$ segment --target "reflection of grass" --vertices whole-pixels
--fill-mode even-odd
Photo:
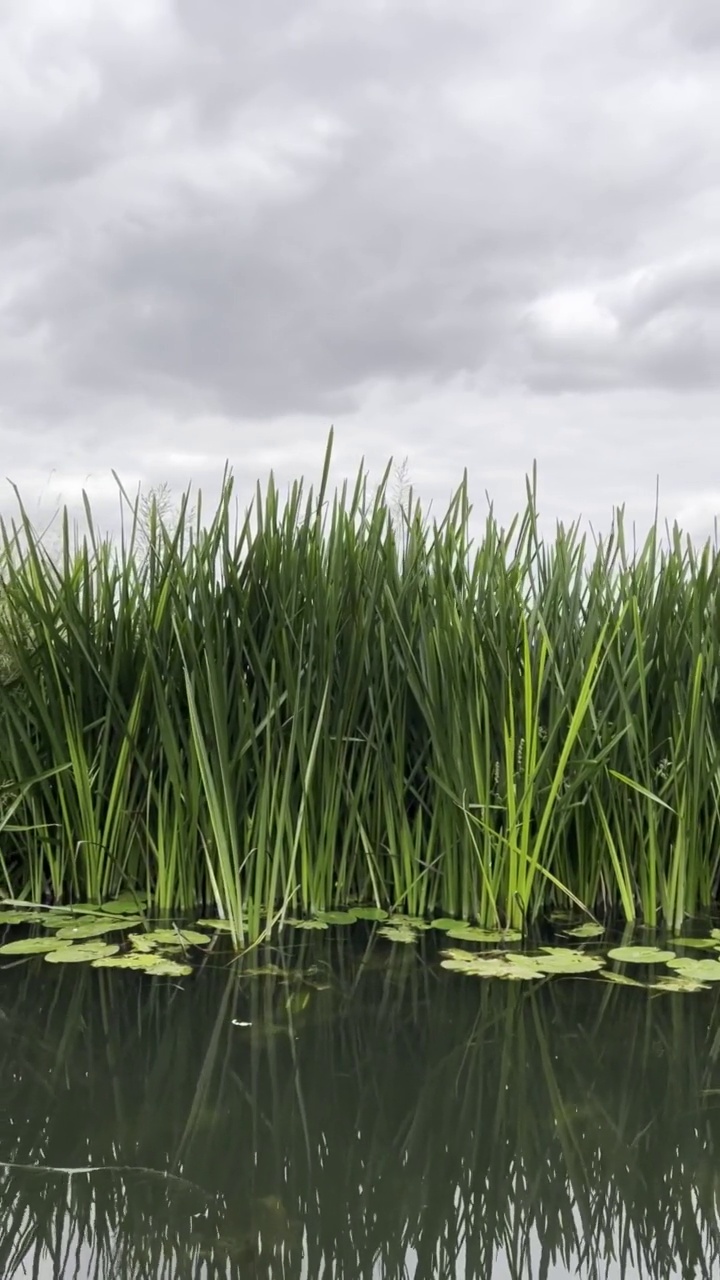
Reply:
[[[611,1250],[645,1280],[666,1280],[675,1261],[684,1274],[712,1277],[720,1265],[716,1193],[720,1113],[717,1104],[720,1009],[714,994],[683,1001],[581,982],[530,991],[506,984],[474,984],[439,976],[403,949],[376,970],[338,941],[329,985],[296,1021],[282,974],[246,980],[241,964],[228,971],[207,969],[189,989],[145,988],[134,1005],[127,986],[94,974],[5,973],[0,1156],[8,1162],[60,1167],[102,1166],[103,1173],[72,1175],[0,1170],[0,1274],[12,1280],[41,1244],[57,1258],[68,1248],[68,1226],[87,1240],[96,1280],[194,1279],[202,1259],[212,1268],[228,1260],[230,1276],[300,1277],[303,1259],[312,1278],[333,1265],[337,1278],[377,1273],[389,1280],[404,1278],[409,1249],[418,1256],[418,1280],[450,1280],[462,1249],[469,1279],[485,1280],[502,1250],[514,1280],[529,1278],[528,1242],[537,1237],[547,1264],[565,1259],[571,1273],[604,1280]],[[327,956],[326,943],[309,937],[288,956],[269,954],[282,971],[288,960],[306,970]],[[285,1017],[289,1035],[265,1035]],[[87,1274],[66,1262],[66,1280]],[[252,1024],[238,1033],[232,1019]]]
[[[273,909],[309,912],[357,900],[517,926],[557,902],[619,908],[627,919],[678,921],[716,898],[720,873],[720,733],[718,718],[720,556],[686,547],[677,532],[663,551],[655,528],[637,555],[626,548],[621,514],[610,538],[589,553],[576,528],[558,531],[551,546],[540,542],[533,480],[522,517],[504,532],[490,515],[479,547],[470,548],[468,491],[461,485],[444,519],[430,529],[412,495],[395,515],[384,482],[371,500],[362,474],[352,492],[327,493],[329,453],[319,491],[306,497],[297,484],[284,507],[272,482],[238,530],[233,525],[229,477],[214,515],[191,526],[186,498],[174,523],[163,519],[163,506],[135,507],[121,547],[100,541],[90,519],[85,543],[76,545],[65,522],[59,551],[50,555],[21,507],[19,529],[4,527],[0,629],[0,881],[10,893],[38,899],[107,898],[132,886],[148,890],[152,908],[179,910],[213,899],[231,921],[236,935],[257,936]]]

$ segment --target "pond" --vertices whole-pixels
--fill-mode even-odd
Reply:
[[[720,1006],[717,986],[688,995],[612,985],[589,975],[550,977],[536,983],[481,979],[440,969],[431,940],[413,948],[332,930],[306,935],[282,948],[262,947],[240,961],[218,948],[190,976],[158,978],[131,971],[45,964],[42,956],[12,961],[0,971],[0,1274],[4,1280],[202,1280],[219,1277],[301,1280],[558,1280],[660,1280],[720,1275]]]

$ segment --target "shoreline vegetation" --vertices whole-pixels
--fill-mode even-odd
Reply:
[[[118,545],[98,535],[86,503],[88,533],[74,541],[64,512],[60,552],[49,553],[20,502],[18,523],[3,523],[0,580],[0,896],[35,903],[105,902],[135,890],[158,912],[184,912],[213,904],[239,943],[259,937],[271,922],[363,904],[424,916],[449,915],[492,927],[523,928],[557,907],[673,928],[716,903],[720,881],[720,552],[709,543],[698,549],[674,527],[665,546],[656,523],[639,550],[626,537],[620,509],[607,536],[589,544],[577,525],[558,528],[550,543],[539,534],[534,474],[528,482],[526,510],[504,531],[491,511],[477,545],[470,541],[467,477],[441,520],[430,525],[411,492],[399,511],[388,496],[389,469],[373,495],[362,469],[354,487],[328,493],[332,433],[319,488],[308,492],[297,482],[284,502],[271,479],[237,527],[231,512],[232,476],[226,471],[221,499],[210,521],[189,517],[189,493],[171,522],[154,502],[143,526],[140,505],[123,494],[132,518]]]

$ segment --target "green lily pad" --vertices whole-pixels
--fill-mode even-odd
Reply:
[[[644,988],[647,984],[631,978],[625,975],[612,970],[603,970],[598,974],[603,979],[619,985],[624,985],[634,987]]]
[[[126,917],[121,919],[93,920],[83,917],[75,923],[64,927],[57,931],[56,937],[65,940],[80,940],[100,936],[105,933],[129,928],[143,921],[138,917]]]
[[[229,920],[222,918],[218,918],[212,919],[205,918],[195,921],[196,928],[213,930],[216,932],[231,933],[233,926]]]
[[[300,919],[287,917],[284,923],[296,929],[303,930],[323,930],[328,928],[328,924],[324,921],[316,919]]]
[[[441,968],[471,976],[485,978],[499,978],[505,980],[524,980],[537,979],[543,975],[534,958],[522,955],[507,953],[490,955],[463,951],[459,949],[449,949],[442,953]]]
[[[605,931],[605,927],[597,923],[589,921],[563,931],[565,936],[582,939],[587,939],[601,937]]]
[[[608,953],[608,958],[622,963],[651,964],[670,962],[675,956],[675,952],[652,946],[637,946],[629,945],[611,949]]]
[[[315,917],[318,921],[323,922],[328,925],[340,925],[354,923],[358,917],[353,910],[331,910],[333,911],[316,912]]]
[[[461,919],[450,917],[437,917],[429,922],[429,928],[436,929],[445,932],[454,928],[465,927],[465,923]]]
[[[177,962],[166,957],[155,955],[135,953],[131,953],[126,955],[104,956],[91,961],[92,967],[103,968],[120,968],[133,969],[154,976],[180,977],[192,974],[193,970],[191,965]]]
[[[411,927],[400,925],[396,925],[390,921],[390,923],[378,929],[378,934],[383,937],[393,942],[403,944],[411,944],[417,942],[417,937],[416,932]]]
[[[408,915],[403,913],[391,913],[388,919],[388,924],[393,926],[406,927],[418,930],[425,931],[432,927],[429,921],[421,917]]]
[[[553,953],[537,957],[538,967],[541,972],[549,975],[554,974],[564,974],[569,975],[596,972],[602,969],[604,962],[603,958],[586,954],[587,953],[568,950],[562,952],[553,949]]]
[[[179,950],[187,946],[206,946],[213,940],[206,934],[187,929],[183,930],[168,929],[153,929],[143,933],[136,933],[130,934],[128,939],[136,950],[149,954],[157,948]]]
[[[692,949],[715,950],[720,946],[720,942],[711,937],[704,938],[694,937],[675,937],[671,940],[675,946]]]
[[[673,992],[689,992],[706,991],[709,989],[706,983],[697,981],[681,974],[673,976],[663,976],[649,986],[651,990]]]
[[[388,919],[389,914],[385,909],[374,906],[368,906],[366,907],[354,907],[353,911],[357,920],[380,922]]]
[[[667,962],[668,967],[683,977],[700,982],[720,982],[720,961],[709,959],[693,959],[689,957],[675,957]]]
[[[146,905],[146,899],[140,897],[136,900],[128,897],[115,900],[104,903],[97,909],[101,914],[118,915],[136,915],[138,911],[142,911]]]
[[[91,963],[98,959],[112,956],[119,951],[119,945],[99,943],[94,944],[88,943],[87,944],[67,945],[49,952],[45,955],[45,960],[50,963]]]
[[[522,940],[522,933],[515,929],[500,930],[469,925],[463,925],[455,922],[453,926],[446,931],[448,937],[459,940],[472,941],[480,943],[516,943]]]
[[[15,940],[0,946],[0,954],[11,955],[22,955],[45,954],[65,946],[63,942],[53,937],[37,937],[35,938],[24,938]]]
[[[46,919],[46,913],[35,909],[12,909],[0,911],[0,925],[33,924],[44,923]]]

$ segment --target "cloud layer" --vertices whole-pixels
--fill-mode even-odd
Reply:
[[[5,0],[0,27],[0,432],[7,468],[37,487],[55,470],[62,492],[75,492],[80,475],[93,474],[103,492],[111,465],[135,480],[220,474],[225,456],[253,473],[273,460],[292,472],[315,466],[330,422],[337,425],[341,464],[364,453],[378,466],[391,451],[406,453],[433,497],[445,492],[445,476],[484,467],[508,499],[535,456],[546,458],[551,499],[559,507],[571,491],[585,511],[635,497],[646,510],[659,468],[674,510],[719,510],[708,466],[719,460],[714,418],[720,381],[720,166],[715,123],[720,112],[720,13],[711,0],[551,0],[539,7],[515,0],[281,1],[233,0],[67,0]]]

